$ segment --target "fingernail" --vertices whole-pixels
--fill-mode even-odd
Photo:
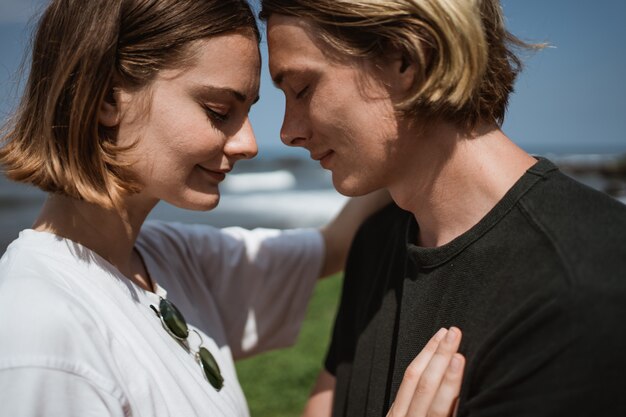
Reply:
[[[443,328],[442,328],[435,334],[434,339],[435,341],[440,342],[444,337],[448,331],[447,329]]]
[[[459,354],[455,354],[451,359],[450,368],[452,372],[457,373],[461,371],[463,364],[463,362]]]
[[[450,328],[447,333],[446,337],[446,341],[449,342],[454,342],[456,339],[458,335],[458,331],[454,328]]]

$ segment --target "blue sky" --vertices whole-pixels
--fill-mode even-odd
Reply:
[[[504,130],[519,145],[531,152],[538,153],[552,152],[559,153],[577,152],[586,153],[626,152],[626,80],[626,26],[622,23],[626,15],[626,0],[502,0],[509,29],[523,40],[549,43],[552,47],[525,57],[526,67],[516,85],[516,91],[512,98]],[[39,0],[0,0],[0,118],[4,116],[15,102],[16,91],[14,74],[20,62],[30,31],[27,21],[45,1]],[[282,94],[273,87],[267,71],[267,51],[263,42],[264,65],[260,101],[253,109],[251,117],[259,143],[260,152],[288,152],[280,143],[278,135],[283,113],[284,103]],[[305,155],[303,150],[290,150],[297,155]]]

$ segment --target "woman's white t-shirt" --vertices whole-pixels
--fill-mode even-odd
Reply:
[[[0,416],[177,416],[249,416],[248,408],[236,375],[233,359],[292,344],[296,339],[312,290],[320,271],[324,255],[323,239],[316,230],[281,231],[264,229],[249,231],[238,228],[218,229],[202,226],[148,222],[142,230],[136,245],[152,278],[158,285],[156,294],[142,290],[101,257],[81,245],[48,233],[26,230],[9,247],[0,261]],[[225,381],[223,389],[218,392],[207,382],[194,356],[200,344],[200,337],[191,331],[188,340],[191,352],[187,351],[167,333],[150,305],[158,306],[160,297],[168,298],[181,310],[188,324],[200,333],[203,345],[216,358]]]

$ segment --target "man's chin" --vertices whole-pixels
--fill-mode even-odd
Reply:
[[[341,194],[348,197],[357,197],[362,196],[368,194],[374,190],[361,184],[353,179],[339,178],[333,173],[333,185],[336,190]]]

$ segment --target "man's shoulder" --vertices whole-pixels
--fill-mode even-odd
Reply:
[[[548,175],[520,200],[521,205],[532,218],[543,223],[547,229],[562,233],[580,233],[584,231],[592,231],[599,232],[611,230],[619,230],[626,233],[626,206],[617,200],[605,194],[579,182],[559,171],[554,171]],[[592,238],[598,234],[588,234],[586,238]]]
[[[613,198],[576,181],[559,171],[554,171],[548,175],[519,201],[521,209],[536,229],[540,231],[570,267],[571,271],[576,275],[615,275],[626,270],[626,206]]]
[[[522,200],[527,206],[542,210],[546,215],[557,214],[557,210],[562,210],[559,214],[585,215],[589,221],[594,219],[590,216],[600,211],[609,213],[626,219],[626,205],[604,193],[580,182],[558,170],[554,170],[545,174],[542,178]]]

